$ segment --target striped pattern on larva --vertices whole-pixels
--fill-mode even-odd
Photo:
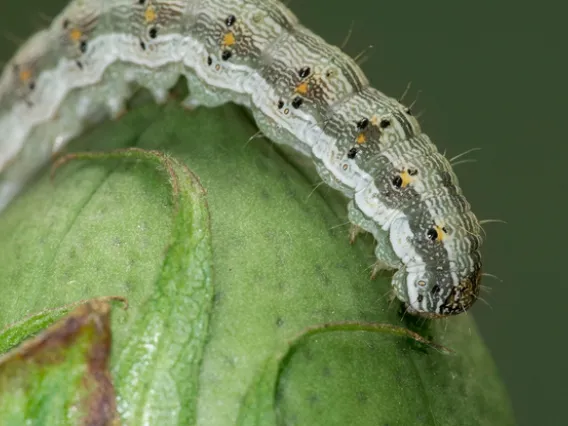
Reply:
[[[276,0],[74,0],[53,21],[50,27],[29,38],[4,69],[0,83],[0,209],[10,202],[31,175],[90,122],[120,114],[136,86],[149,89],[158,102],[163,102],[181,75],[187,78],[190,95],[183,103],[189,107],[203,106],[214,107],[230,101],[249,107],[262,134],[277,143],[286,144],[312,158],[323,180],[349,197],[348,212],[352,223],[375,235],[377,264],[384,268],[397,269],[392,281],[395,295],[406,304],[408,312],[431,317],[464,313],[477,299],[481,274],[480,225],[462,194],[448,160],[441,155],[406,107],[370,86],[367,79],[354,60],[301,25],[286,7]]]

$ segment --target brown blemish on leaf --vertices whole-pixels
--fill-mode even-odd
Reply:
[[[76,389],[81,396],[75,409],[80,413],[84,413],[82,424],[87,425],[119,425],[119,419],[116,408],[116,399],[111,377],[109,371],[109,361],[111,346],[110,311],[109,298],[92,300],[79,306],[66,316],[33,339],[29,340],[0,358],[0,371],[20,369],[25,373],[37,368],[57,368],[57,364],[64,363],[67,353],[75,349],[74,345],[85,348],[80,361],[85,364],[85,371],[81,383],[82,389]]]
[[[70,310],[75,307],[89,302],[89,298],[64,305],[54,308],[47,309],[31,314],[26,317],[15,322],[7,325],[0,330],[0,334],[11,328],[16,327],[26,321],[38,315],[50,312],[62,312],[62,315]],[[122,302],[124,310],[128,310],[129,304],[127,298],[120,296],[106,296],[97,299],[98,301],[103,302]]]

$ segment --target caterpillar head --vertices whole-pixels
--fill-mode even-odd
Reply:
[[[481,265],[477,262],[472,269],[468,269],[462,272],[456,272],[425,265],[416,265],[399,269],[393,276],[392,284],[397,297],[405,303],[406,311],[415,315],[430,318],[434,318],[460,314],[468,310],[476,300],[479,294],[481,274]]]
[[[434,317],[454,315],[465,312],[473,305],[479,294],[482,262],[479,250],[482,240],[478,222],[464,198],[452,185],[438,191],[434,188],[415,197],[417,201],[408,205],[391,224],[389,238],[394,251],[403,265],[393,278],[393,285],[399,299],[406,303],[408,312],[421,316]]]

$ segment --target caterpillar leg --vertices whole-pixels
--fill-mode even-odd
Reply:
[[[273,119],[269,117],[257,108],[253,106],[251,109],[254,119],[261,133],[267,138],[273,141],[278,141],[278,143],[289,146],[308,157],[311,157],[311,149],[296,138],[289,132],[277,124]]]
[[[379,272],[383,270],[393,270],[400,269],[403,265],[400,259],[394,251],[390,242],[389,235],[386,231],[381,230],[376,234],[374,234],[377,243],[375,249],[375,255],[377,259],[373,267],[371,275],[371,279],[374,279]]]
[[[356,239],[358,234],[365,232],[364,231],[361,227],[357,225],[351,224],[349,231],[349,240],[351,245],[355,243]]]
[[[353,243],[355,242],[357,235],[363,232],[369,232],[373,234],[377,233],[379,230],[376,224],[364,216],[364,214],[358,209],[353,200],[349,201],[347,208],[348,210],[348,219],[352,224],[349,232],[350,242]]]
[[[371,280],[374,280],[378,274],[382,271],[387,271],[392,270],[398,268],[393,268],[388,264],[380,260],[377,260],[373,265],[371,272],[371,277],[370,275]]]
[[[400,269],[403,265],[401,261],[395,253],[390,242],[388,233],[381,230],[379,234],[375,236],[377,243],[375,249],[375,255],[377,259],[372,269],[371,275],[371,279],[374,279],[379,272],[384,270],[386,271]]]
[[[124,100],[119,98],[112,98],[107,101],[106,106],[112,120],[117,120],[123,116],[126,112],[126,108]]]
[[[121,119],[128,111],[128,110],[125,105],[123,108],[122,106],[122,108],[112,112],[111,114],[112,120],[117,121]]]
[[[156,88],[149,90],[156,104],[161,105],[165,104],[169,98],[169,93],[170,93],[168,89],[159,88]]]
[[[228,102],[230,100],[218,92],[212,90],[201,82],[196,76],[191,73],[187,73],[185,76],[187,80],[189,94],[182,102],[183,107],[189,110],[193,110],[201,106],[208,108],[212,108],[220,106]]]
[[[388,270],[399,269],[403,264],[392,248],[390,241],[388,232],[381,229],[374,222],[368,219],[356,206],[352,199],[348,204],[348,218],[353,224],[349,235],[353,243],[357,234],[363,230],[372,233],[377,243],[375,249],[375,255],[377,259],[372,269],[371,276],[373,280],[379,272],[383,270]]]

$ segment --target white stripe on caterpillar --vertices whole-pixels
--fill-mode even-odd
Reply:
[[[376,261],[386,268],[397,269],[392,282],[395,293],[411,313],[432,317],[452,315],[466,311],[478,297],[481,269],[479,224],[462,194],[448,160],[438,152],[407,107],[371,87],[355,61],[299,24],[295,16],[277,0],[75,0],[44,30],[31,37],[6,66],[0,79],[0,209],[6,206],[33,173],[91,122],[99,120],[105,115],[118,116],[137,85],[149,89],[158,102],[163,102],[181,75],[187,78],[190,96],[183,102],[187,106],[216,106],[231,101],[250,108],[261,132],[273,141],[291,146],[311,158],[323,180],[349,197],[348,211],[351,222],[372,233],[377,240]]]

